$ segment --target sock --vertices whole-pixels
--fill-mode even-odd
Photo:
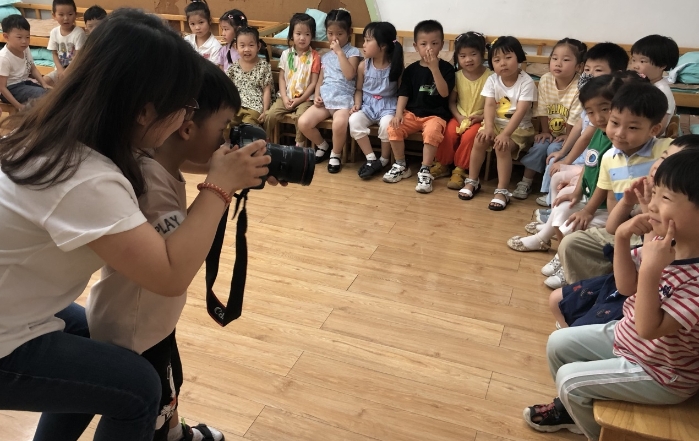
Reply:
[[[329,165],[331,165],[336,166],[341,164],[341,154],[336,154],[338,153],[331,152],[329,161]]]
[[[377,159],[375,153],[373,152],[367,155],[366,156],[367,161],[375,161]]]
[[[406,160],[404,159],[396,159],[396,161],[394,162],[400,166],[406,167],[407,165]]]
[[[390,159],[382,157],[379,158],[379,159],[383,167],[385,167],[390,161]]]
[[[322,157],[329,147],[327,141],[323,141],[323,143],[317,145],[317,149],[315,153],[316,158],[317,157]]]
[[[526,183],[527,185],[531,186],[533,182],[533,178],[527,178],[523,177],[522,180],[522,182]]]
[[[535,235],[524,237],[521,238],[521,241],[524,246],[528,249],[538,249],[539,247],[540,242],[542,242],[546,243],[547,241],[543,239],[540,235],[541,233],[540,232]]]
[[[181,424],[177,424],[177,425],[169,429],[167,437],[167,441],[181,441],[184,437],[183,428]]]

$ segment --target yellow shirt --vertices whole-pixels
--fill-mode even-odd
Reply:
[[[554,137],[565,134],[566,130],[566,125],[574,125],[580,119],[582,111],[582,105],[579,100],[579,92],[577,84],[579,76],[577,73],[565,89],[559,90],[556,85],[556,81],[552,73],[546,73],[541,77],[538,87],[538,102],[535,116],[548,116],[549,130]]]
[[[485,83],[489,76],[493,74],[491,70],[486,68],[483,74],[476,80],[472,81],[465,77],[462,71],[457,72],[456,77],[455,89],[457,93],[457,109],[461,115],[466,117],[483,114],[485,102],[485,97],[481,95]],[[467,118],[462,122],[461,126],[457,128],[457,133],[462,133],[471,125],[471,121]]]

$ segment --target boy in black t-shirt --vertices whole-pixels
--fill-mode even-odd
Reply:
[[[388,130],[389,138],[396,162],[383,178],[384,182],[394,183],[411,176],[411,170],[406,166],[404,138],[422,129],[424,145],[422,165],[418,173],[417,193],[430,193],[432,189],[433,178],[429,170],[433,162],[437,147],[442,141],[447,119],[451,117],[448,105],[448,98],[455,85],[455,71],[453,65],[437,57],[444,44],[443,26],[438,22],[433,20],[426,20],[417,24],[414,30],[414,47],[422,59],[406,67],[399,90],[396,114]]]

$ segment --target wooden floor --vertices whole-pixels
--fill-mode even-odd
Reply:
[[[415,177],[396,184],[360,180],[352,163],[338,175],[329,175],[322,163],[311,187],[268,188],[252,194],[249,203],[249,273],[243,317],[222,329],[204,311],[204,276],[201,272],[189,289],[189,299],[177,329],[185,376],[179,410],[190,423],[205,422],[224,431],[227,440],[367,441],[371,440],[478,441],[584,439],[566,432],[541,434],[531,430],[521,418],[526,405],[550,402],[555,393],[544,355],[547,336],[555,327],[547,306],[548,290],[539,271],[554,253],[517,253],[506,248],[505,239],[520,233],[536,207],[534,200],[516,201],[501,214],[487,210],[493,185],[471,202],[460,201],[442,178],[431,195],[415,193]],[[0,441],[31,440],[38,415],[0,411]],[[217,292],[224,293],[230,276],[233,248],[226,250]],[[189,176],[188,194],[192,200],[199,177]],[[81,439],[91,440],[96,422]]]

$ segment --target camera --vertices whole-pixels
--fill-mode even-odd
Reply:
[[[310,184],[313,178],[315,166],[315,154],[312,148],[279,145],[267,143],[266,155],[271,156],[268,175],[262,177],[262,185],[253,189],[262,189],[269,175],[279,180],[306,186]],[[229,132],[231,145],[237,145],[243,147],[257,140],[265,140],[267,136],[266,132],[260,127],[244,123],[232,127]]]

